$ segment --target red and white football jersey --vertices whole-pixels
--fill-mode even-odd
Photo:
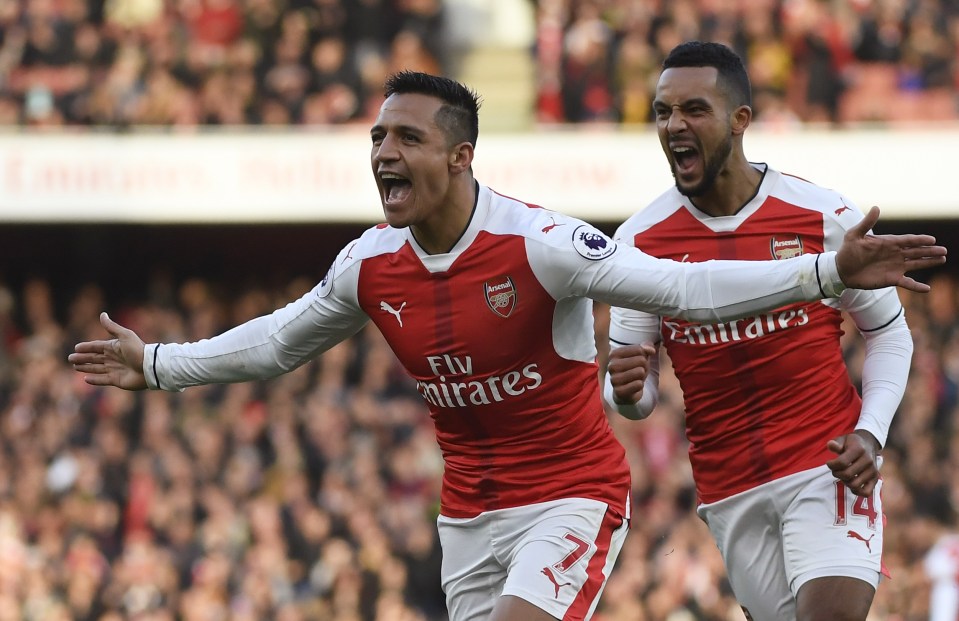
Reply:
[[[833,455],[826,447],[827,440],[853,431],[860,416],[861,400],[848,375],[840,345],[842,309],[867,310],[878,328],[900,316],[902,309],[894,288],[875,291],[847,291],[842,298],[793,304],[734,321],[697,323],[669,315],[656,316],[613,308],[610,330],[610,341],[627,344],[661,340],[672,362],[684,396],[689,453],[700,500],[709,504],[765,482],[826,463]],[[767,168],[756,196],[734,216],[712,217],[702,212],[674,187],[620,226],[615,238],[634,245],[650,255],[686,262],[702,262],[714,259],[755,261],[780,260],[839,248],[846,230],[861,220],[863,214],[840,194]]]
[[[599,391],[590,299],[708,320],[801,299],[818,299],[825,292],[842,290],[833,256],[806,257],[783,264],[688,265],[655,259],[630,247],[620,246],[584,222],[501,196],[480,185],[476,205],[468,228],[449,254],[425,254],[410,230],[375,226],[341,251],[323,281],[301,299],[212,339],[189,344],[148,345],[143,368],[150,388],[181,390],[190,385],[250,380],[278,375],[306,362],[358,330],[372,318],[407,371],[414,378],[432,416],[446,465],[440,510],[447,517],[472,517],[486,511],[572,497],[600,500],[626,518],[629,474],[624,451],[608,425]],[[734,288],[742,278],[761,285]]]

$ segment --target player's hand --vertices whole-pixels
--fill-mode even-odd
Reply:
[[[879,207],[873,206],[860,223],[848,230],[837,255],[837,267],[841,278],[846,287],[857,289],[874,289],[889,286],[897,286],[917,292],[928,292],[930,287],[907,276],[906,272],[934,267],[944,264],[947,252],[946,247],[935,245],[935,237],[927,235],[874,235],[868,233],[879,219]]]
[[[649,371],[650,359],[658,351],[652,343],[645,343],[614,348],[610,352],[607,366],[607,370],[614,392],[614,399],[617,404],[634,404],[639,402],[643,394],[644,383]]]
[[[841,481],[856,495],[867,497],[871,495],[879,479],[879,469],[877,457],[880,451],[879,442],[868,432],[858,429],[856,432],[832,439],[827,443],[827,447],[838,455],[826,464],[830,469],[835,477]]]
[[[77,372],[85,373],[84,382],[97,386],[113,386],[129,390],[140,390],[148,388],[143,372],[144,343],[134,332],[111,320],[104,311],[100,316],[100,323],[113,338],[109,340],[99,340],[78,343],[75,347],[75,353],[69,355],[68,360]]]

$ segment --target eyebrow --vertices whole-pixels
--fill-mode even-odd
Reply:
[[[695,105],[712,106],[708,99],[698,97],[685,100],[676,105],[683,107],[687,107],[691,105]],[[652,104],[653,107],[672,107],[672,106],[658,99],[655,99]]]
[[[418,135],[425,134],[424,129],[409,125],[396,125],[393,130],[406,133],[412,133]],[[383,125],[377,124],[370,128],[370,133],[381,132],[386,131],[386,129]]]

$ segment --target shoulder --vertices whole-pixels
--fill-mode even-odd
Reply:
[[[684,198],[674,186],[663,193],[639,211],[627,219],[616,231],[614,236],[616,240],[632,244],[634,237],[668,219],[676,213],[684,208]]]
[[[771,190],[771,196],[798,207],[821,213],[826,222],[835,222],[843,228],[848,228],[858,222],[864,216],[859,208],[850,200],[838,191],[821,186],[795,175],[770,170],[777,178]]]
[[[589,260],[604,259],[615,251],[615,244],[607,235],[592,225],[582,220],[529,203],[503,196],[493,192],[489,217],[483,229],[492,234],[512,235],[524,238],[528,247],[540,249],[553,253],[564,252],[574,252],[580,256]],[[546,255],[558,258],[558,254]]]
[[[537,204],[527,202],[500,194],[489,188],[489,211],[483,227],[487,232],[496,235],[515,235],[533,238],[550,235],[554,230],[567,226],[569,218],[562,214],[550,210]]]
[[[384,223],[369,228],[358,238],[343,248],[349,260],[358,261],[385,254],[395,253],[407,243],[407,229],[396,229]]]
[[[378,256],[397,252],[406,242],[406,236],[405,229],[395,229],[385,224],[380,224],[366,230],[361,236],[348,243],[340,250],[320,284],[318,288],[319,297],[325,297],[332,290],[334,282],[341,279],[352,272],[354,278],[356,273],[353,268],[358,267],[364,260]]]

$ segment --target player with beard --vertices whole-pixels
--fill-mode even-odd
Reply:
[[[659,344],[665,347],[683,391],[689,452],[699,501],[698,513],[707,523],[723,557],[732,588],[748,615],[757,621],[866,619],[882,571],[883,516],[880,498],[880,452],[906,384],[913,343],[896,290],[892,288],[876,291],[846,290],[839,298],[791,305],[733,322],[696,323],[671,315],[612,309],[610,331],[611,350],[605,392],[606,399],[629,419],[648,417],[658,401]],[[847,231],[862,224],[863,214],[843,195],[746,159],[742,139],[752,119],[750,84],[741,59],[727,47],[716,43],[686,42],[673,49],[664,62],[653,105],[660,142],[675,178],[675,186],[621,225],[615,236],[655,256],[695,263],[716,259],[779,260],[835,249]],[[842,311],[848,313],[865,339],[862,397],[850,382],[840,345]]]
[[[841,294],[846,286],[903,286],[922,292],[929,288],[905,276],[903,271],[942,264],[946,251],[927,236],[867,236],[868,222],[850,231],[840,250],[783,261],[686,264],[653,258],[627,246],[618,246],[586,223],[497,194],[474,179],[471,166],[479,127],[476,94],[453,80],[404,71],[387,80],[386,97],[371,131],[371,165],[387,223],[370,229],[340,252],[324,279],[301,299],[213,338],[186,344],[148,344],[104,314],[100,320],[112,339],[79,343],[69,359],[90,385],[178,391],[193,385],[266,379],[297,368],[373,321],[415,382],[430,411],[445,464],[438,525],[443,553],[442,580],[452,621],[589,619],[628,531],[630,480],[624,451],[611,432],[600,397],[590,298],[697,321],[724,321],[794,302]]]

